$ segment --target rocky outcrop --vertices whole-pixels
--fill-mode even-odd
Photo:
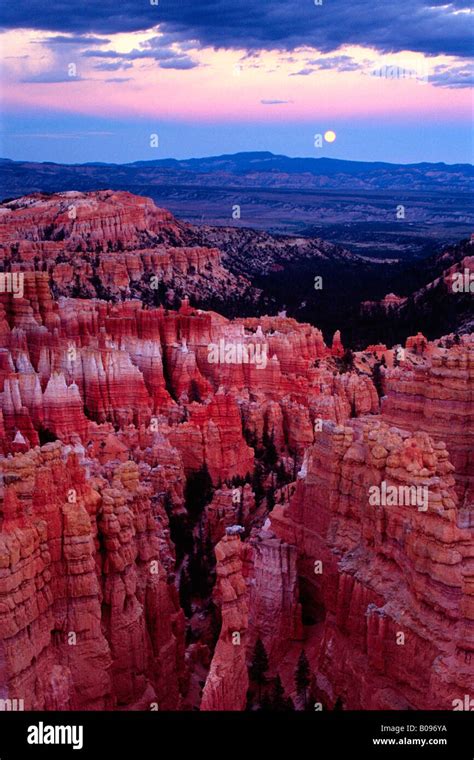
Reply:
[[[448,338],[439,345],[429,343],[423,336],[408,339],[400,366],[385,373],[385,396],[382,406],[382,416],[388,423],[410,431],[422,430],[428,433],[437,441],[444,441],[455,469],[455,476],[460,503],[459,508],[467,521],[466,527],[474,526],[474,342],[472,336],[463,336],[456,344]]]
[[[8,326],[0,344],[0,397],[7,450],[18,451],[18,445],[32,446],[55,437],[68,444],[77,437],[87,446],[97,434],[91,423],[112,424],[115,428],[148,425],[161,430],[181,453],[187,474],[206,465],[215,484],[239,476],[244,477],[254,469],[254,455],[243,434],[256,445],[271,438],[280,451],[287,449],[299,459],[313,439],[316,420],[331,419],[341,423],[350,416],[378,412],[378,397],[370,377],[356,372],[337,373],[335,362],[339,360],[325,344],[319,330],[284,317],[248,318],[232,322],[214,313],[193,309],[185,299],[178,312],[144,308],[139,302],[129,301],[116,305],[102,301],[63,299],[53,302],[44,273],[25,273],[25,295],[18,299],[9,294],[0,294]],[[225,353],[230,349],[250,345],[260,361],[244,361],[246,354]],[[104,457],[106,445],[116,450],[118,443],[104,439],[100,457]],[[217,346],[216,361],[209,358]]]
[[[408,269],[402,286],[406,295],[402,297],[390,293],[380,301],[365,301],[359,305],[360,317],[358,328],[365,337],[365,342],[380,341],[403,342],[418,329],[432,341],[440,336],[455,332],[460,335],[471,333],[474,329],[472,298],[474,291],[474,271],[473,238],[447,247],[428,259],[424,259],[422,268],[416,267],[416,274]]]
[[[25,709],[86,709],[149,708],[154,701],[163,709],[178,709],[185,677],[184,660],[184,618],[178,603],[177,594],[166,568],[172,549],[166,536],[167,517],[163,510],[155,515],[146,487],[139,483],[137,466],[130,462],[117,469],[111,486],[98,479],[88,479],[75,454],[69,455],[58,441],[3,461],[5,490],[0,512],[0,634],[4,653],[7,691],[10,697],[24,699]]]
[[[252,564],[249,607],[250,612],[248,646],[249,652],[253,651],[256,640],[260,638],[264,645],[271,665],[277,667],[279,660],[284,654],[291,642],[303,639],[302,612],[299,600],[299,581],[297,565],[298,553],[296,547],[281,540],[270,529],[263,529],[252,536],[250,543],[252,549],[251,560]]]
[[[444,443],[434,441],[425,433],[404,433],[375,419],[352,421],[343,428],[326,422],[319,437],[307,453],[298,481],[296,492],[288,507],[276,506],[271,516],[271,527],[281,539],[297,548],[304,615],[320,627],[319,656],[312,664],[322,701],[330,707],[339,699],[347,709],[452,709],[452,700],[467,692],[472,681],[471,659],[474,648],[474,633],[471,560],[472,532],[458,524],[459,511],[452,466]]]
[[[166,210],[156,207],[152,200],[123,191],[102,190],[97,192],[84,193],[72,191],[50,195],[36,194],[2,204],[0,208],[0,254],[9,268],[25,271],[45,271],[56,295],[91,297],[105,297],[109,299],[138,296],[148,304],[173,303],[176,295],[192,295],[201,303],[218,297],[222,302],[231,291],[236,298],[248,297],[250,302],[258,299],[259,293],[243,276],[231,274],[221,263],[221,253],[217,248],[188,244],[191,235],[188,225],[179,222]]]
[[[217,545],[215,550],[217,562],[217,578],[215,592],[215,599],[221,610],[222,623],[219,637],[203,691],[200,709],[204,711],[244,710],[248,686],[248,677],[246,659],[246,639],[248,624],[248,611],[247,588],[242,572],[242,544],[238,535],[225,535]]]
[[[229,488],[225,486],[221,489],[217,489],[210,504],[206,508],[207,523],[210,536],[213,545],[216,545],[221,538],[225,535],[227,528],[237,525],[243,526],[247,526],[249,521],[250,516],[255,507],[255,497],[250,485],[246,484],[245,486]]]

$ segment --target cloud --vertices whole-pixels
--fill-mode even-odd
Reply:
[[[133,63],[128,62],[117,61],[119,62],[105,62],[96,64],[93,68],[100,71],[110,71],[125,70],[133,68]]]
[[[474,73],[472,67],[462,66],[444,66],[436,66],[434,70],[428,77],[429,82],[437,86],[444,87],[448,87],[456,89],[463,88],[469,88],[474,86]]]
[[[314,69],[319,69],[324,70],[328,69],[340,71],[353,71],[361,69],[361,63],[357,61],[350,56],[346,55],[342,55],[338,56],[333,56],[325,57],[320,59],[307,61],[307,64],[314,67]]]
[[[160,35],[149,39],[146,43],[146,45],[152,48],[160,48],[164,46],[170,46],[176,43],[179,44],[180,49],[190,49],[193,47],[199,47],[199,41],[196,39],[192,40],[188,39],[184,39],[182,33],[161,33]]]
[[[357,61],[350,56],[346,55],[328,56],[306,61],[306,67],[296,72],[292,72],[289,76],[307,76],[319,70],[332,70],[343,72],[363,70],[366,68],[366,62]]]
[[[186,56],[182,56],[174,59],[166,60],[160,62],[160,68],[165,69],[176,69],[185,70],[194,68],[198,66],[199,64],[190,58]]]
[[[61,72],[48,71],[50,72],[44,72],[40,74],[24,78],[20,80],[21,83],[36,84],[68,83],[81,81],[85,81],[88,79],[77,75],[75,76],[69,76]]]
[[[62,139],[66,140],[73,139],[83,139],[83,138],[112,136],[115,133],[108,131],[80,131],[76,132],[61,133],[59,132],[51,133],[9,133],[7,136],[11,138],[20,139],[28,139],[32,138],[45,139],[51,139],[55,140]]]
[[[214,47],[253,50],[277,49],[291,51],[304,45],[328,53],[336,51],[344,44],[364,45],[388,53],[406,50],[416,51],[431,55],[442,54],[467,57],[471,53],[472,39],[467,17],[471,0],[400,0],[390,3],[385,0],[360,0],[356,3],[346,0],[325,0],[319,7],[309,0],[238,0],[200,0],[197,8],[195,0],[161,3],[156,6],[131,0],[84,0],[65,11],[64,0],[29,0],[28,3],[3,3],[0,12],[0,26],[7,28],[32,28],[81,35],[111,34],[151,29],[159,26],[172,42],[198,40],[201,44]]]
[[[262,99],[261,101],[260,99],[260,103],[264,105],[275,105],[292,103],[294,101],[288,100],[268,99]]]
[[[110,50],[101,51],[99,50],[86,50],[81,54],[85,57],[113,59],[118,66],[126,67],[126,62],[144,59],[154,60],[159,64],[160,68],[169,69],[190,69],[199,66],[199,63],[186,54],[165,46],[160,48],[154,47],[143,49],[134,49],[126,53]]]
[[[150,52],[143,51],[136,49],[134,49],[126,53],[123,53],[112,50],[107,50],[103,51],[99,50],[86,50],[82,52],[83,57],[103,58],[114,59],[119,59],[122,61],[131,61],[139,59],[148,58],[152,57]]]
[[[336,70],[342,72],[359,71],[366,74],[396,81],[403,79],[424,81],[436,86],[458,89],[472,87],[474,83],[473,69],[468,62],[462,62],[458,59],[452,63],[435,66],[431,72],[426,59],[422,59],[418,62],[409,62],[404,65],[397,59],[389,56],[382,58],[377,61],[363,60],[358,61],[347,55],[328,56],[306,61],[307,67],[295,72],[290,73],[289,76],[307,76],[321,70]]]
[[[100,37],[95,37],[88,35],[78,35],[68,36],[60,35],[58,36],[49,36],[40,41],[41,43],[45,43],[49,45],[63,44],[82,45],[96,45],[109,44],[111,39]]]
[[[295,72],[292,73],[288,76],[307,76],[313,73],[316,69],[312,68],[305,68]]]

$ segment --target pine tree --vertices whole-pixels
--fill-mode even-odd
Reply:
[[[265,489],[263,485],[264,475],[262,463],[257,461],[255,465],[252,481],[252,489],[254,493],[255,497],[255,503],[257,509],[259,507],[265,494]]]
[[[273,469],[278,461],[278,453],[276,447],[274,443],[274,435],[273,430],[270,436],[266,432],[263,438],[263,444],[265,448],[263,457],[263,461],[269,469]]]
[[[202,399],[198,384],[196,380],[192,379],[190,384],[188,397],[191,404],[193,402],[202,403]]]
[[[273,711],[287,711],[293,709],[293,704],[291,700],[286,698],[284,689],[281,680],[280,675],[277,673],[274,683],[271,695],[271,707]]]
[[[381,368],[386,366],[385,357],[383,356],[381,360],[374,365],[373,372],[373,382],[378,394],[380,399],[383,395],[383,380]]]
[[[275,490],[272,486],[267,489],[266,502],[267,509],[270,513],[272,511],[275,505]]]
[[[184,567],[180,575],[179,592],[180,605],[188,619],[192,616],[192,608],[191,604],[192,600],[192,585],[188,570]]]
[[[283,462],[281,462],[278,466],[276,470],[277,478],[277,485],[280,487],[288,482],[289,479],[286,472]]]
[[[304,650],[302,650],[299,657],[295,674],[295,680],[296,690],[299,697],[303,697],[304,708],[306,711],[307,705],[307,692],[310,682],[310,668],[308,660]]]
[[[268,658],[264,645],[260,638],[258,638],[255,645],[249,672],[250,677],[258,686],[259,702],[261,699],[261,688],[266,682],[266,678],[265,674],[269,667]]]
[[[191,473],[188,477],[185,488],[185,500],[188,513],[193,520],[197,521],[206,506],[212,499],[213,489],[212,481],[205,463],[198,471]]]
[[[269,711],[267,712],[273,711],[273,708],[271,698],[266,692],[262,697],[260,703],[260,708],[258,708],[262,711]]]
[[[354,369],[354,356],[352,351],[349,347],[344,353],[341,361],[342,367],[342,372],[348,372]]]

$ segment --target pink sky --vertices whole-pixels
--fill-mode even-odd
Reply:
[[[243,51],[216,51],[208,48],[187,51],[200,65],[188,70],[164,69],[148,58],[132,61],[132,68],[115,71],[99,71],[93,67],[105,59],[85,58],[68,45],[59,55],[42,42],[44,33],[17,30],[3,34],[4,67],[2,92],[4,107],[24,107],[93,115],[153,117],[206,121],[233,120],[310,120],[316,117],[326,119],[374,115],[397,120],[433,116],[444,120],[469,118],[472,97],[468,88],[457,89],[435,86],[430,79],[431,72],[438,66],[451,63],[447,57],[426,58],[422,54],[404,53],[382,57],[376,51],[355,47],[342,48],[338,55],[348,56],[360,69],[356,71],[319,70],[306,76],[297,73],[307,68],[307,61],[332,58],[307,49],[289,55],[276,52],[263,52],[253,58],[245,59]],[[120,34],[98,49],[104,51],[113,50],[123,53],[146,49],[147,34]],[[398,66],[399,73],[408,72],[406,78],[398,79],[372,76],[384,66]],[[67,82],[43,83],[21,81],[44,76],[67,78]],[[69,63],[75,63],[78,79],[68,76]],[[286,101],[272,104],[267,101]]]

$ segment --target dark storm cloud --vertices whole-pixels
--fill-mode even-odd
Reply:
[[[470,0],[455,0],[449,4],[444,0],[400,0],[396,2],[385,0],[323,0],[323,5],[314,5],[314,0],[199,0],[161,0],[159,5],[152,5],[144,0],[84,0],[80,3],[71,4],[62,0],[28,0],[28,3],[14,2],[3,3],[0,13],[0,26],[7,28],[25,27],[77,34],[109,34],[150,29],[157,25],[175,41],[199,40],[202,45],[252,50],[271,49],[292,50],[301,45],[308,45],[324,52],[332,52],[345,43],[372,46],[383,52],[410,50],[429,54],[470,55],[472,46],[471,16],[453,12],[470,8]]]

